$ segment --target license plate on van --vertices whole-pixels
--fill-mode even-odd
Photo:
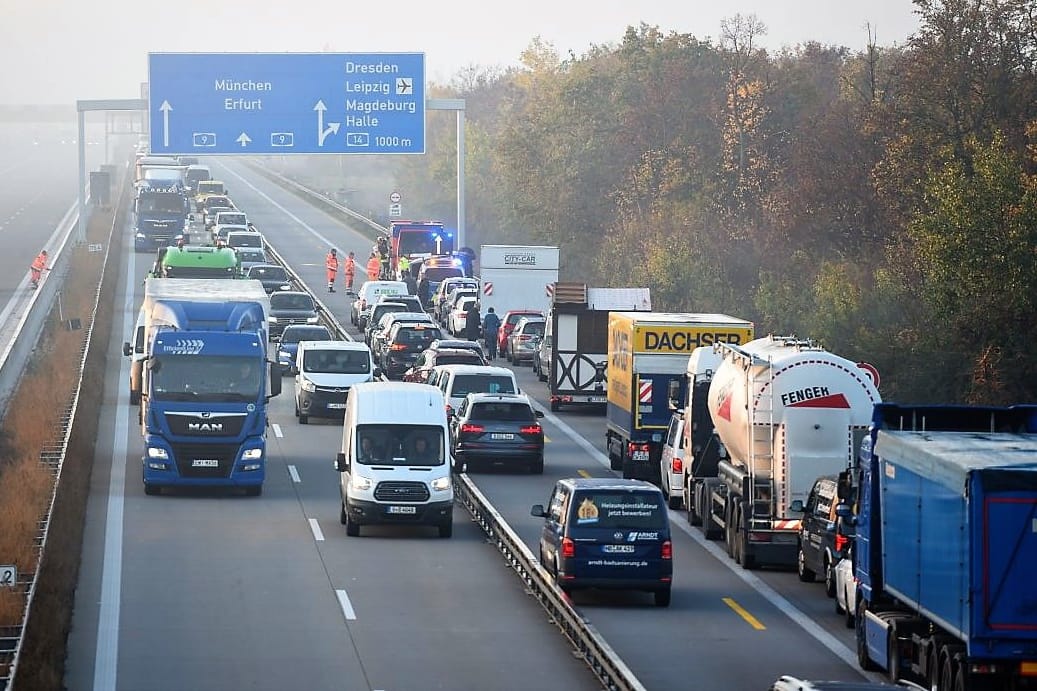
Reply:
[[[602,546],[602,552],[608,554],[625,554],[634,553],[636,549],[634,545],[629,545],[623,544],[617,545],[607,544]]]
[[[416,506],[389,506],[386,510],[388,514],[416,514]]]
[[[346,405],[345,403],[328,403],[327,406],[328,409],[345,409]]]
[[[632,461],[643,461],[647,462],[649,459],[649,451],[634,451],[632,454]]]

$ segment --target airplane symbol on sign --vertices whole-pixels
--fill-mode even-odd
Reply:
[[[396,95],[413,95],[413,79],[405,77],[396,77]]]

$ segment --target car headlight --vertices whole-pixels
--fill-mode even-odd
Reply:
[[[246,449],[242,454],[242,460],[257,460],[262,458],[263,454],[263,448],[252,448],[250,449]]]
[[[307,318],[306,323],[309,324],[314,324],[318,323],[319,319],[317,315]]]
[[[135,235],[136,238],[139,239],[143,239],[146,237],[143,233],[138,231]]]
[[[354,489],[359,490],[367,490],[371,488],[372,484],[372,479],[356,475],[351,476],[351,484]]]
[[[278,322],[278,318],[273,316],[270,316],[268,319],[269,323],[276,323]]]
[[[304,378],[300,378],[301,380],[300,386],[302,390],[308,392],[312,393],[316,391],[316,387],[313,381]]]
[[[147,454],[149,458],[162,459],[168,459],[168,453],[165,448],[157,447],[148,447]]]
[[[431,486],[434,491],[445,491],[450,489],[451,485],[451,480],[449,476],[437,478],[431,481]]]

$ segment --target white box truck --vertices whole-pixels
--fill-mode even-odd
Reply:
[[[548,246],[481,245],[479,261],[481,285],[480,296],[480,311],[484,316],[491,306],[502,317],[508,310],[539,310],[546,316],[551,303],[549,288],[558,280],[559,258],[559,248]]]

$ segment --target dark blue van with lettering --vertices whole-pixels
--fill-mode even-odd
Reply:
[[[565,592],[588,588],[652,591],[656,606],[664,607],[670,604],[672,576],[672,548],[666,500],[658,487],[644,481],[607,478],[570,478],[557,481],[546,509],[540,504],[532,506],[531,515],[545,519],[539,546],[539,561],[553,576],[557,585]]]

